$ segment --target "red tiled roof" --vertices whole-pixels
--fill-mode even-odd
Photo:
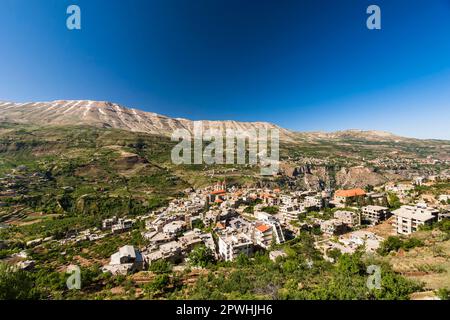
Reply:
[[[224,194],[227,192],[224,190],[217,190],[210,193],[213,195]]]
[[[221,229],[225,229],[225,226],[221,223],[219,221],[216,225],[217,228]]]
[[[362,196],[366,195],[366,192],[363,190],[359,188],[355,189],[345,190],[338,190],[335,192],[335,196],[342,197],[349,197]]]
[[[256,229],[264,233],[265,232],[267,231],[272,227],[262,224],[258,226],[257,225]]]

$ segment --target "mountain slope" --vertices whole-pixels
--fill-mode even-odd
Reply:
[[[169,136],[177,129],[186,129],[192,133],[194,122],[190,120],[177,118],[172,118],[161,115],[155,113],[145,112],[135,109],[131,109],[109,102],[81,100],[74,100],[70,101],[62,100],[50,102],[21,103],[0,102],[0,122],[5,122],[42,125],[55,125],[59,126],[70,125],[86,125],[99,127],[121,129],[135,132],[139,132]],[[279,129],[281,138],[289,138],[292,133],[275,125],[265,122],[212,121],[201,121],[205,130],[210,128],[226,130],[227,129],[243,130],[258,129]]]

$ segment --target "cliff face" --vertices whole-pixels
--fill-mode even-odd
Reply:
[[[282,164],[281,169],[286,178],[290,181],[291,185],[296,187],[316,190],[320,190],[329,187],[350,188],[354,188],[358,187],[363,188],[369,185],[375,186],[380,185],[386,182],[390,179],[402,178],[398,176],[396,177],[391,175],[389,178],[382,173],[375,172],[373,169],[366,167],[358,167],[342,168],[335,172],[333,168],[322,166],[308,166],[294,167],[286,164]]]
[[[349,168],[343,168],[336,173],[336,184],[340,186],[345,188],[364,187],[368,185],[376,186],[387,182],[387,178],[383,175],[379,173],[373,171],[373,169],[365,167],[353,167]]]

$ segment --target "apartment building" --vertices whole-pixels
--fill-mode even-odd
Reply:
[[[240,254],[249,255],[253,252],[253,243],[250,237],[245,234],[241,233],[224,233],[219,235],[218,239],[218,243],[219,255],[223,260],[228,261],[232,261],[237,258]]]
[[[361,222],[361,218],[359,214],[351,211],[341,210],[339,210],[334,213],[334,218],[350,227],[360,226]]]
[[[395,217],[393,225],[394,230],[397,234],[401,234],[408,235],[418,230],[420,226],[426,224],[431,224],[438,219],[439,210],[428,208],[426,204],[416,204],[415,206],[411,206],[405,205],[398,209],[393,211],[392,213]]]
[[[265,249],[268,249],[272,243],[273,239],[273,229],[271,225],[258,222],[257,222],[255,226],[253,235],[255,244]]]
[[[373,205],[369,205],[362,208],[362,216],[363,220],[368,221],[372,224],[377,224],[389,218],[391,214],[388,208],[386,207]]]
[[[285,222],[287,222],[298,221],[298,217],[300,213],[302,213],[306,212],[306,211],[302,205],[296,205],[290,204],[292,205],[284,205],[280,207],[280,211],[282,215]]]
[[[267,213],[263,212],[255,212],[255,217],[259,220],[269,225],[273,228],[273,233],[277,244],[283,243],[285,242],[285,238],[283,230],[280,223],[278,219]]]

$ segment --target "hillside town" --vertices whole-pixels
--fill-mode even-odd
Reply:
[[[138,217],[114,217],[102,220],[102,227],[74,232],[62,239],[55,240],[51,237],[31,240],[26,243],[27,247],[35,247],[47,242],[58,241],[61,245],[72,242],[87,241],[94,242],[110,235],[130,232],[137,222],[144,222],[145,228],[141,235],[149,243],[144,247],[137,247],[130,245],[119,246],[102,271],[114,274],[127,274],[142,270],[156,262],[162,260],[181,265],[187,261],[189,253],[198,246],[206,246],[216,260],[232,261],[243,255],[251,257],[257,251],[269,251],[271,259],[275,259],[286,254],[276,247],[294,238],[303,230],[312,230],[316,237],[315,246],[320,249],[326,259],[334,260],[326,254],[334,248],[343,253],[352,253],[362,247],[369,253],[377,250],[382,242],[390,235],[409,235],[419,230],[423,226],[449,218],[450,207],[448,194],[442,194],[434,199],[423,198],[413,202],[415,186],[434,182],[437,178],[420,177],[408,182],[394,184],[390,183],[373,189],[369,192],[363,189],[312,191],[285,191],[278,189],[239,188],[235,186],[228,186],[225,180],[210,187],[198,190],[190,189],[185,191],[185,197],[172,200],[168,206]],[[18,267],[28,270],[34,266],[34,261],[28,259],[26,253],[16,254]],[[388,209],[388,195],[394,195],[403,203],[396,210]]]

